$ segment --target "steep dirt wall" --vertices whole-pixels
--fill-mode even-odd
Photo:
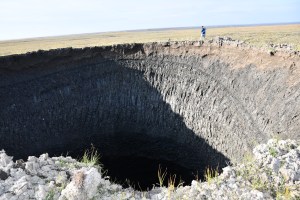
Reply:
[[[168,160],[175,162],[182,163],[191,168],[195,168],[201,164],[210,165],[224,164],[229,159],[233,161],[239,160],[252,146],[272,137],[292,138],[299,139],[300,121],[300,111],[299,54],[280,52],[271,54],[236,43],[220,43],[177,42],[169,43],[136,44],[78,49],[61,49],[9,56],[0,58],[0,147],[17,158],[48,152],[55,154],[84,148],[92,143],[97,145],[103,154],[123,156],[137,155]]]

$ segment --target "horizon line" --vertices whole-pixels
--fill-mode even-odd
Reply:
[[[0,38],[0,43],[5,42],[15,41],[26,40],[35,40],[49,38],[65,37],[74,36],[88,35],[99,34],[111,33],[128,32],[133,32],[152,31],[158,31],[175,30],[194,29],[199,29],[203,25],[199,25],[200,26],[175,27],[155,28],[139,29],[124,30],[112,31],[91,32],[89,33],[79,33],[60,35],[54,35],[35,37],[21,38],[13,39],[1,40]],[[217,28],[236,27],[246,27],[263,26],[282,25],[300,24],[300,20],[299,22],[280,22],[272,23],[246,24],[241,24],[221,25],[212,25],[204,26],[208,28]]]

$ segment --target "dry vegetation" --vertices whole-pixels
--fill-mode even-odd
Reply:
[[[36,51],[40,49],[45,50],[58,48],[71,47],[77,48],[127,43],[151,42],[160,41],[166,41],[198,40],[200,37],[200,29],[182,29],[180,30],[140,31],[135,31],[131,32],[127,31],[121,32],[99,33],[63,36],[57,37],[52,37],[28,39],[9,41],[0,41],[0,56],[14,54],[25,53],[31,51]],[[207,40],[217,36],[228,36],[234,39],[242,40],[255,46],[259,47],[267,45],[271,43],[277,44],[280,43],[286,43],[292,45],[295,50],[300,50],[300,24],[295,24],[291,25],[261,26],[238,27],[212,28],[207,30]]]

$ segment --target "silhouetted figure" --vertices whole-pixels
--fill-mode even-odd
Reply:
[[[206,35],[206,29],[203,25],[201,31],[201,40],[204,40]]]

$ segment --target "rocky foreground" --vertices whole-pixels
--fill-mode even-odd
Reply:
[[[20,160],[13,162],[12,157],[6,155],[5,151],[0,151],[0,199],[58,199],[63,200],[68,199],[72,200],[95,199],[202,199],[300,199],[300,143],[293,140],[279,140],[271,139],[267,143],[256,146],[253,151],[253,154],[245,156],[245,161],[241,164],[234,166],[228,166],[223,169],[223,173],[217,176],[215,173],[206,173],[207,182],[193,180],[190,186],[175,186],[170,181],[168,187],[154,187],[151,191],[143,192],[136,191],[132,188],[123,189],[120,185],[112,183],[108,178],[102,175],[101,166],[80,162],[70,157],[49,157],[48,154],[43,154],[38,158],[30,155],[26,163]]]

